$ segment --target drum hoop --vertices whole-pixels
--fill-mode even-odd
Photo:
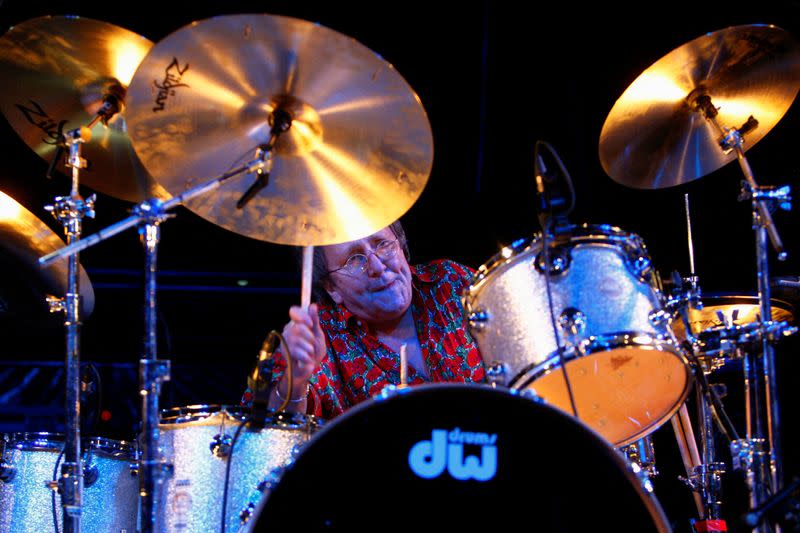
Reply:
[[[6,435],[6,450],[60,452],[64,449],[65,435],[60,433],[46,432],[19,432]],[[91,452],[90,454],[111,457],[136,458],[136,446],[130,441],[108,439],[102,437],[92,437],[82,440],[83,454]]]
[[[603,244],[618,250],[621,248],[624,253],[622,254],[627,266],[632,256],[649,260],[649,254],[643,241],[639,235],[614,226],[604,225],[583,224],[566,226],[554,239],[555,247],[564,247],[567,243],[574,247],[583,244]],[[516,261],[519,257],[527,254],[540,252],[541,246],[541,233],[537,233],[532,238],[515,240],[511,245],[504,248],[479,267],[473,276],[469,288],[465,293],[464,304],[467,305],[468,297],[479,291],[485,280],[507,265]],[[643,277],[639,275],[640,280],[644,282],[650,282],[649,276]]]
[[[632,436],[618,446],[625,446],[653,432],[669,419],[677,411],[687,398],[691,389],[693,381],[688,360],[684,353],[676,347],[670,339],[645,333],[628,331],[615,334],[607,334],[588,337],[581,342],[580,350],[572,348],[565,352],[564,358],[567,362],[613,349],[641,349],[668,352],[675,356],[682,362],[686,372],[686,381],[679,397],[666,416],[642,428],[639,432]],[[522,391],[537,380],[561,368],[561,361],[558,353],[553,352],[543,362],[531,364],[524,368],[513,378],[509,382],[509,387]]]
[[[181,406],[163,410],[160,425],[169,427],[186,425],[209,420],[215,416],[223,414],[238,423],[247,421],[252,410],[248,407],[239,405],[209,404],[196,404],[198,405]],[[306,428],[315,430],[323,424],[322,420],[312,415],[285,412],[269,411],[266,415],[266,425],[276,428],[294,429]]]

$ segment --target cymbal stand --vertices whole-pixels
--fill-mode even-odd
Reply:
[[[133,208],[131,216],[88,237],[39,258],[39,263],[44,266],[61,257],[68,256],[74,257],[80,251],[139,224],[146,255],[145,286],[145,323],[146,331],[143,357],[140,361],[140,393],[143,397],[141,458],[140,465],[141,533],[159,531],[157,504],[161,486],[165,477],[170,475],[173,466],[160,457],[158,446],[159,432],[159,399],[161,383],[169,379],[169,361],[156,359],[156,279],[157,249],[160,237],[160,223],[171,217],[168,211],[195,197],[217,190],[226,180],[243,173],[261,172],[267,161],[267,154],[259,148],[255,159],[225,174],[187,190],[183,193],[168,200],[149,199]]]
[[[769,210],[778,206],[786,210],[790,209],[789,187],[777,189],[758,186],[742,149],[744,134],[758,126],[758,121],[751,116],[740,128],[723,128],[716,119],[717,111],[707,94],[701,93],[690,97],[689,104],[707,120],[720,134],[719,144],[725,152],[735,151],[745,178],[739,200],[751,199],[753,222],[756,238],[756,249],[760,311],[759,332],[761,351],[747,350],[743,359],[746,405],[747,437],[732,443],[731,448],[734,460],[734,468],[745,469],[751,508],[756,508],[782,487],[780,438],[780,418],[777,391],[773,342],[787,331],[776,331],[772,321],[769,275],[768,243],[771,242],[779,260],[784,260],[787,256]],[[763,524],[758,527],[758,531],[772,531],[769,525]]]
[[[78,254],[69,257],[67,291],[63,299],[48,298],[51,312],[65,312],[66,337],[65,378],[66,383],[64,460],[61,466],[61,478],[51,488],[61,494],[63,533],[79,533],[81,529],[81,518],[83,503],[83,471],[81,459],[80,416],[80,298]],[[69,149],[68,164],[72,169],[72,182],[70,196],[56,197],[53,205],[44,207],[63,225],[68,244],[80,241],[83,216],[94,217],[94,195],[84,201],[78,190],[80,169],[86,168],[86,162],[81,156],[81,144],[90,139],[91,135],[89,128],[79,128],[66,133],[64,141]]]

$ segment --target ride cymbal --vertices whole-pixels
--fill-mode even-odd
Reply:
[[[38,302],[23,307],[45,309],[45,297],[49,295],[63,297],[68,292],[68,258],[62,258],[45,267],[41,267],[37,260],[40,256],[54,252],[64,246],[64,241],[36,216],[11,197],[0,191],[0,249],[2,249],[3,265],[13,272],[14,279],[4,278],[3,283],[19,283],[22,277],[24,284],[28,285]],[[81,309],[82,317],[89,317],[94,307],[94,292],[88,276],[83,268],[79,266],[79,292],[82,304]],[[0,301],[0,305],[4,308],[5,301]]]
[[[267,144],[276,128],[281,130],[272,148],[272,166],[267,185],[240,209],[236,207],[255,180],[252,175],[232,177],[214,192],[186,201],[186,206],[201,216],[236,233],[271,242],[292,245],[324,245],[358,239],[390,224],[413,206],[427,182],[433,159],[432,132],[419,98],[392,65],[354,39],[320,25],[290,17],[259,14],[217,16],[185,26],[158,42],[140,65],[129,88],[127,100],[129,132],[135,150],[153,177],[175,196],[253,160],[256,148]]]
[[[656,189],[679,185],[709,174],[737,158],[736,151],[725,150],[720,146],[721,134],[696,108],[707,96],[718,113],[716,119],[721,127],[741,129],[752,115],[758,125],[743,134],[743,150],[751,148],[776,125],[790,107],[800,87],[800,47],[791,34],[773,25],[747,25],[731,27],[704,35],[674,50],[650,66],[630,85],[614,105],[602,128],[599,146],[601,164],[611,178],[624,185],[637,188]]]
[[[12,127],[29,147],[49,163],[55,157],[60,134],[90,124],[107,103],[120,109],[104,124],[98,120],[91,129],[92,139],[81,146],[81,156],[88,161],[88,168],[80,170],[79,183],[101,192],[130,202],[139,202],[149,197],[168,198],[169,194],[153,180],[139,161],[128,138],[124,100],[128,85],[136,68],[152,46],[152,42],[128,30],[103,22],[85,18],[62,16],[45,16],[24,21],[10,28],[0,39],[0,73],[4,82],[0,97],[0,108]],[[57,168],[71,177],[72,172],[64,163],[63,154]]]

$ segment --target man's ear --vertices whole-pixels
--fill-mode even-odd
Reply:
[[[326,280],[323,284],[323,287],[331,298],[336,304],[342,304],[343,299],[341,294],[334,284],[330,280]]]

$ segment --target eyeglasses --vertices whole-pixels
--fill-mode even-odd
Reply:
[[[335,272],[343,271],[352,276],[356,276],[366,271],[369,260],[369,255],[375,254],[382,260],[386,260],[395,256],[397,251],[397,245],[398,241],[396,240],[383,240],[377,245],[374,251],[363,254],[360,253],[351,255],[342,267],[328,271],[328,275]]]

